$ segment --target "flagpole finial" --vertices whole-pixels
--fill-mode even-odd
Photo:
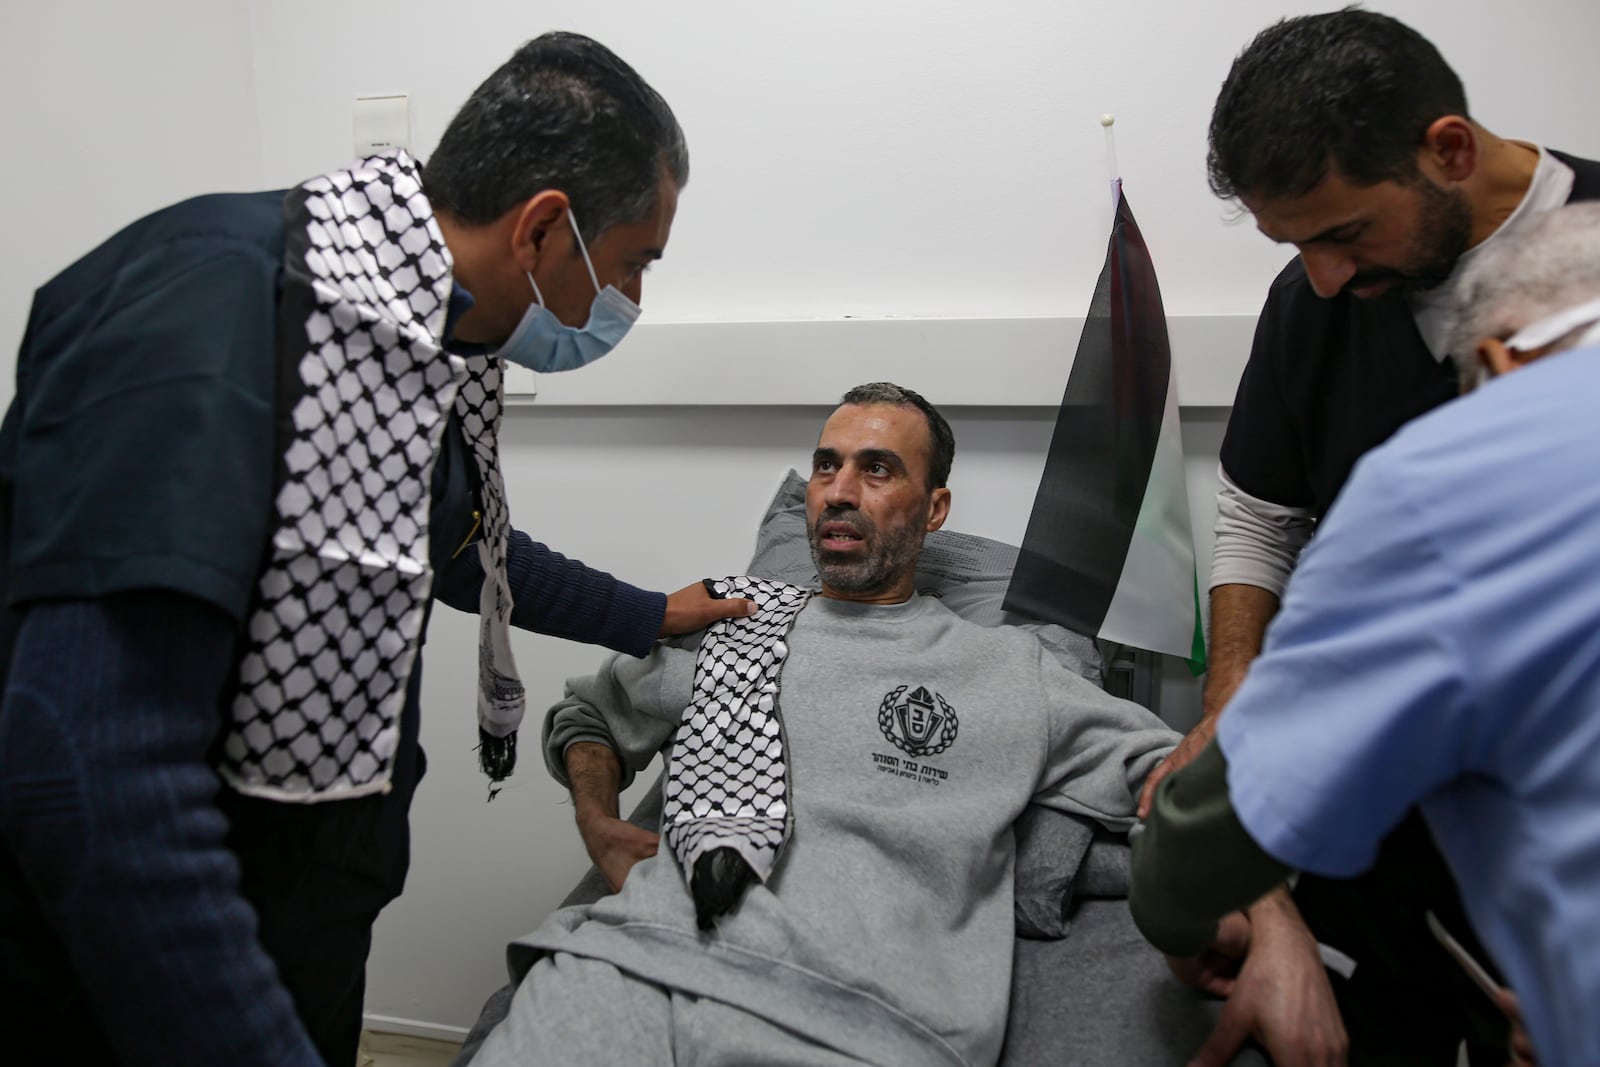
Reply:
[[[1106,146],[1108,173],[1112,191],[1114,204],[1119,196],[1120,180],[1120,170],[1117,162],[1115,140],[1113,129],[1116,117],[1110,113],[1105,113],[1100,117],[1100,122],[1104,130]]]

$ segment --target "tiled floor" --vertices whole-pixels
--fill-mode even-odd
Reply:
[[[446,1067],[454,1058],[460,1046],[456,1043],[390,1034],[385,1034],[363,1031],[357,1067]]]

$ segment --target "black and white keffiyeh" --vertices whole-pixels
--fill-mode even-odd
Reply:
[[[775,581],[741,576],[705,582],[713,597],[747,597],[758,606],[753,616],[716,621],[706,631],[696,658],[692,697],[674,739],[664,787],[663,832],[695,897],[702,928],[735,904],[750,876],[767,881],[791,827],[788,765],[779,704],[779,690],[789,631],[812,594],[809,590]],[[723,848],[737,855],[749,872],[739,871],[737,863],[711,864],[703,861]]]
[[[433,580],[428,552],[431,475],[453,404],[482,479],[482,534],[478,546],[485,576],[478,704],[484,768],[495,781],[510,774],[524,698],[509,646],[511,597],[505,574],[509,527],[496,444],[502,404],[500,359],[491,355],[463,358],[443,351],[442,340],[452,287],[452,261],[410,156],[398,150],[305,182],[285,198],[284,286],[278,308],[277,347],[289,418],[275,503],[278,524],[249,621],[219,771],[238,792],[280,800],[323,801],[383,791],[388,786],[399,741],[401,715]]]

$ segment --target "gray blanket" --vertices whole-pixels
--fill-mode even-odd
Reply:
[[[1178,983],[1133,925],[1126,903],[1128,847],[1079,819],[1032,807],[1018,823],[1017,898],[1018,939],[1015,944],[1011,1009],[1001,1066],[1110,1067],[1184,1065],[1210,1034],[1220,1004]],[[516,987],[510,983],[491,994],[452,1067],[467,1067],[488,1034],[507,1015]],[[591,868],[561,906],[593,902],[608,892],[599,870]],[[637,825],[654,831],[660,824],[661,792],[653,787],[629,818]],[[1270,1061],[1259,1051],[1249,1047],[1233,1060],[1234,1067],[1268,1067]]]

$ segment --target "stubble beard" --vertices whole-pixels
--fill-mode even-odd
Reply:
[[[1421,292],[1434,289],[1448,280],[1460,259],[1470,246],[1472,229],[1472,211],[1465,193],[1458,189],[1442,188],[1422,178],[1422,191],[1416,232],[1410,245],[1405,265],[1397,269],[1383,269],[1359,273],[1343,286],[1348,291],[1385,281],[1394,283],[1385,293]]]
[[[872,595],[891,588],[913,569],[923,544],[924,532],[911,524],[882,532],[862,512],[850,510],[824,510],[808,532],[811,551],[820,578],[826,587],[855,596]],[[859,556],[831,552],[822,545],[819,531],[822,523],[833,521],[849,522],[861,535],[869,551]]]

